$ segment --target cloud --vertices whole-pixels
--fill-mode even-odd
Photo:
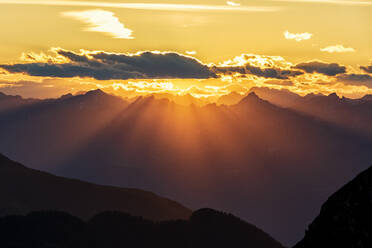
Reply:
[[[370,66],[361,66],[360,69],[368,73],[372,73],[372,65]]]
[[[265,84],[273,85],[288,86],[292,86],[294,85],[292,81],[288,80],[268,80],[264,82],[266,83]]]
[[[62,63],[49,63],[39,62],[19,64],[2,64],[0,67],[11,73],[24,73],[33,76],[56,77],[66,78],[73,77],[90,77],[99,80],[104,80],[119,79],[123,80],[130,79],[145,79],[168,78],[201,78],[216,78],[217,76],[210,68],[194,58],[173,52],[142,52],[134,54],[107,53],[102,51],[100,52],[92,52],[86,51],[80,54],[70,51],[59,49],[54,50],[58,56],[62,56],[68,60],[68,62]]]
[[[312,34],[307,32],[303,33],[291,33],[288,31],[286,31],[283,33],[285,38],[289,40],[294,40],[298,42],[305,40],[307,40],[311,39],[312,35]]]
[[[195,51],[186,51],[185,53],[189,55],[195,55],[198,53]]]
[[[88,1],[84,1],[42,0],[0,0],[0,4],[34,5],[64,6],[96,7],[101,8],[120,8],[127,9],[148,10],[171,11],[229,11],[252,12],[271,12],[281,10],[277,7],[267,6],[237,6],[215,5],[208,5],[186,4],[174,4],[152,3],[130,3],[108,2]]]
[[[241,5],[242,4],[231,1],[227,1],[226,4],[230,6],[238,7],[241,6]]]
[[[371,76],[367,74],[344,74],[337,76],[337,78],[338,80],[352,85],[363,86],[372,87],[372,76]]]
[[[238,56],[231,60],[226,61],[216,66],[213,66],[212,69],[218,74],[222,74],[231,75],[235,74],[248,75],[252,75],[265,78],[282,79],[286,79],[304,74],[302,71],[292,69],[292,64],[286,61],[280,56],[269,56],[250,54],[243,54]]]
[[[365,86],[369,88],[372,88],[372,76],[371,76],[367,74],[342,74],[344,75],[339,75],[337,78],[339,81],[347,83],[349,85],[361,86]]]
[[[347,72],[346,71],[346,67],[344,66],[340,66],[339,64],[335,63],[327,63],[316,61],[311,61],[313,62],[308,62],[297,64],[294,68],[302,70],[308,73],[318,73],[329,76],[333,76]]]
[[[114,38],[125,39],[133,39],[132,33],[133,31],[125,27],[114,14],[113,12],[102,10],[88,10],[84,11],[79,11],[63,12],[61,16],[73,18],[83,22],[90,26],[84,30],[88,31],[95,32],[100,32],[105,33],[110,35]]]
[[[118,90],[118,89],[134,93],[134,92],[141,93],[148,93],[146,94],[165,92],[171,92],[176,89],[174,89],[174,84],[170,82],[155,82],[139,81],[137,82],[129,81],[125,83],[115,83],[107,85],[104,88],[112,87],[114,90]]]
[[[342,45],[336,45],[332,46],[328,46],[324,48],[322,48],[319,50],[323,52],[334,53],[340,53],[351,52],[355,52],[355,49],[350,47],[345,47]]]
[[[217,66],[212,69],[217,73],[226,74],[230,75],[231,74],[238,73],[244,75],[249,74],[265,78],[284,79],[288,79],[289,77],[293,77],[304,74],[303,72],[294,70],[289,70],[278,68],[262,68],[255,66],[254,66],[247,64],[248,65],[240,66],[231,66],[219,67]]]

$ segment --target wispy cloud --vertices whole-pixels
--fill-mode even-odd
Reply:
[[[294,40],[298,42],[305,40],[307,40],[311,39],[312,35],[312,34],[307,32],[303,33],[290,33],[289,31],[285,31],[284,33],[284,37],[289,40]]]
[[[345,47],[342,45],[336,45],[332,46],[328,46],[324,48],[319,49],[323,52],[334,53],[340,53],[351,52],[355,52],[355,49],[351,47]]]
[[[73,18],[81,21],[89,25],[86,31],[96,32],[100,32],[108,34],[115,38],[126,39],[133,39],[132,33],[133,31],[125,27],[114,14],[113,12],[102,10],[88,10],[84,11],[80,11],[62,12],[62,16]]]
[[[241,5],[242,4],[231,1],[227,1],[226,4],[230,6],[238,7],[241,6]]]
[[[186,51],[185,53],[189,55],[195,55],[198,53],[195,51]]]
[[[368,1],[352,0],[274,0],[272,1],[284,2],[288,2],[307,3],[311,3],[330,4],[342,5],[353,6],[372,6],[372,1]]]
[[[8,4],[31,5],[38,5],[61,6],[79,6],[83,7],[116,8],[130,9],[147,10],[154,10],[177,11],[230,11],[253,12],[269,12],[281,10],[279,7],[269,6],[238,6],[216,5],[207,5],[185,4],[173,4],[151,3],[122,3],[106,2],[84,1],[74,1],[52,0],[0,0],[0,4]]]

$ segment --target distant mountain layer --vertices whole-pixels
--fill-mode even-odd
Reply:
[[[354,179],[330,197],[322,207],[320,214],[309,227],[304,239],[294,246],[294,248],[313,248],[326,247],[349,248],[367,248],[372,247],[372,167],[360,174]]]
[[[3,112],[12,110],[36,103],[41,100],[33,99],[25,99],[20,96],[15,96],[7,95],[1,92],[0,93],[0,113]]]
[[[80,181],[54,176],[50,174],[26,168],[22,165],[12,161],[0,154],[0,216],[11,214],[21,214],[39,210],[58,210],[67,212],[85,219],[89,218],[100,212],[110,210],[124,211],[133,215],[142,216],[154,220],[162,220],[185,219],[190,216],[191,211],[175,202],[146,191],[103,186],[87,183]]]
[[[311,94],[302,97],[287,90],[279,90],[267,88],[252,88],[251,91],[256,93],[259,97],[279,106],[291,109],[343,127],[346,129],[351,130],[362,135],[366,135],[372,139],[372,127],[370,124],[372,121],[372,95],[367,95],[359,99],[351,99],[343,97],[341,98],[334,93],[327,96],[320,94],[319,95]]]
[[[62,212],[35,212],[25,216],[11,216],[0,218],[0,230],[2,237],[0,241],[0,247],[5,248],[11,247],[26,248],[32,247],[45,248],[49,247],[62,248],[110,248],[127,247],[146,248],[151,247],[174,248],[226,248],[230,247],[237,248],[243,247],[266,248],[283,248],[283,246],[261,230],[231,215],[215,211],[211,209],[202,209],[193,213],[189,220],[183,220],[163,222],[154,222],[119,212],[103,212],[84,222],[77,218]]]

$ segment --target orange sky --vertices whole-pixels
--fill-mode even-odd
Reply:
[[[0,91],[7,93],[39,98],[56,97],[69,92],[73,93],[98,88],[127,97],[148,94],[191,95],[198,98],[216,99],[233,91],[244,95],[251,87],[285,88],[299,94],[316,93],[328,94],[335,92],[341,96],[356,98],[372,92],[372,53],[370,28],[372,24],[372,2],[360,0],[249,0],[234,1],[206,0],[201,4],[197,1],[188,0],[166,1],[86,1],[0,0],[0,28],[1,32],[0,51]],[[169,71],[157,72],[137,66],[134,72],[132,67],[123,69],[131,76],[111,76],[96,77],[98,67],[88,68],[86,62],[76,61],[58,54],[58,50],[68,51],[80,56],[87,55],[90,62],[97,62],[95,58],[89,56],[97,51],[129,58],[141,54],[145,51],[164,55],[164,60],[178,53],[177,61],[163,61],[170,64]],[[177,73],[171,71],[176,63],[184,63],[187,58],[194,60],[192,67],[186,68],[183,74],[181,64]],[[62,74],[51,73],[44,68],[37,68],[38,72],[33,71],[41,62],[54,68],[63,67]],[[86,72],[69,74],[66,65]],[[210,76],[194,74],[198,70],[211,70]],[[99,60],[107,68],[106,73],[112,73],[109,63]],[[114,70],[122,75],[121,66],[117,64]],[[288,77],[281,73],[296,73]]]

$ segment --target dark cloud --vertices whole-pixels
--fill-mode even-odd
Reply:
[[[296,65],[294,68],[302,70],[308,73],[314,73],[314,72],[322,74],[329,76],[333,76],[347,72],[346,71],[346,67],[340,65],[336,63],[325,63],[316,61],[312,61],[312,62],[301,63]]]
[[[90,77],[99,80],[122,79],[120,80],[133,79],[177,78],[216,78],[217,76],[210,68],[193,58],[175,53],[158,53],[146,52],[134,55],[114,54],[102,52],[96,53],[90,53],[83,55],[68,51],[60,50],[56,52],[69,60],[69,62],[60,64],[56,63],[33,63],[6,65],[0,65],[0,67],[12,73],[25,73],[32,76],[43,76],[69,78],[70,77]]]
[[[62,50],[58,50],[57,53],[62,56],[69,59],[74,62],[84,62],[88,63],[89,61],[89,60],[86,55],[81,55],[74,53],[70,51]]]
[[[254,66],[248,64],[243,66],[239,66],[217,67],[218,66],[213,67],[213,69],[216,73],[229,74],[238,73],[243,75],[248,74],[266,78],[283,79],[289,79],[289,77],[293,77],[304,74],[303,72],[294,70],[289,70],[278,68],[262,68]]]
[[[372,65],[368,66],[362,66],[359,68],[366,72],[368,73],[372,73]]]
[[[354,85],[371,87],[372,89],[372,76],[371,76],[367,74],[344,74],[337,76],[337,79],[348,84]]]
[[[265,84],[277,85],[286,86],[292,86],[294,85],[292,81],[288,80],[267,80],[269,81],[265,81]]]

